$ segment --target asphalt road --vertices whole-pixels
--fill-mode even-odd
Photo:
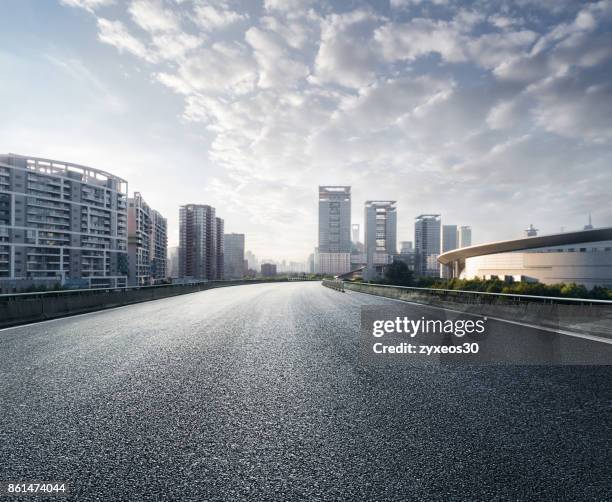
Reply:
[[[82,316],[0,331],[0,480],[68,481],[74,500],[462,500],[611,500],[612,367],[517,367],[380,366],[364,364],[358,356],[360,306],[396,302],[357,293],[338,293],[314,283],[278,283],[222,288]],[[415,316],[425,315],[422,307],[413,306]]]

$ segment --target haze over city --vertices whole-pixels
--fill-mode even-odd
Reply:
[[[8,0],[0,8],[0,62],[5,72],[0,82],[0,97],[7,119],[0,126],[0,150],[59,159],[104,169],[128,180],[130,192],[141,191],[149,203],[168,218],[170,247],[178,244],[178,207],[186,203],[211,204],[224,217],[226,231],[246,233],[247,245],[257,256],[304,261],[317,243],[317,185],[335,184],[352,186],[352,222],[363,224],[363,201],[374,199],[397,200],[398,240],[413,240],[415,215],[441,212],[444,223],[471,224],[478,242],[516,237],[532,221],[543,233],[583,227],[590,211],[596,226],[612,222],[609,198],[612,130],[611,31],[612,2],[521,1],[520,6],[497,2],[325,2],[268,0],[256,2],[66,0],[45,3]]]

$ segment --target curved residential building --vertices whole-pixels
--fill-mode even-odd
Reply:
[[[437,259],[446,268],[449,276],[470,279],[478,277],[483,279],[498,278],[503,279],[511,277],[515,280],[541,282],[545,284],[566,283],[578,283],[590,288],[598,285],[612,288],[612,227],[608,227],[495,242],[457,249],[441,254]]]
[[[20,290],[30,286],[51,286],[57,284],[76,287],[119,287],[127,285],[128,262],[127,257],[127,181],[103,171],[65,162],[11,154],[0,155],[0,289],[7,291]]]

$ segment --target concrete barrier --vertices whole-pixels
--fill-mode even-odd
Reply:
[[[272,282],[285,282],[286,278],[278,281],[259,280],[212,281],[189,284],[165,285],[115,289],[91,289],[0,295],[0,327],[5,327],[100,310],[158,299],[196,292],[219,287]]]
[[[353,282],[344,282],[344,288],[353,291],[443,308],[468,313],[527,323],[550,328],[566,330],[612,338],[612,301],[600,300],[550,297],[540,297],[533,295],[521,295],[438,289],[405,287]]]

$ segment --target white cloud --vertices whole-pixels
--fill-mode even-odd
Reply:
[[[144,44],[137,38],[130,34],[121,21],[112,21],[102,18],[98,18],[98,36],[99,40],[115,47],[121,52],[128,52],[138,57],[151,62],[155,61],[155,57],[149,52]]]
[[[362,10],[357,10],[346,14],[332,14],[323,20],[321,28],[321,39],[318,53],[315,62],[315,77],[312,82],[329,83],[336,83],[348,87],[358,88],[373,82],[376,78],[376,71],[378,63],[372,44],[372,32],[379,20],[378,16],[368,11]]]
[[[208,4],[197,4],[195,8],[195,20],[199,26],[206,30],[224,29],[235,23],[246,20],[247,18],[246,14],[241,14],[228,8],[227,5],[222,2],[216,5]]]
[[[116,0],[60,0],[61,3],[67,6],[81,8],[88,11],[93,13],[98,8],[114,4]]]
[[[259,75],[258,86],[264,88],[274,88],[295,85],[299,80],[304,78],[309,74],[309,70],[308,66],[296,59],[293,59],[279,37],[273,33],[267,32],[255,27],[248,29],[245,35],[245,39],[253,49],[259,66]]]
[[[179,29],[180,23],[178,16],[172,10],[164,8],[160,0],[133,0],[130,5],[128,10],[134,22],[144,30],[148,32],[154,33],[170,31],[174,31]]]

